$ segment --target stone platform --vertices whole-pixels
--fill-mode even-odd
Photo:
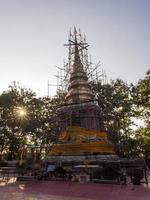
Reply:
[[[59,156],[55,155],[56,156],[51,155],[46,158],[46,162],[58,163],[56,162],[60,161],[63,162],[61,163],[78,162],[84,162],[85,160],[89,160],[91,162],[102,162],[106,161],[110,162],[112,161],[119,162],[119,157],[117,155],[113,155],[109,154],[111,155],[73,155],[75,156],[68,155],[64,156],[66,155],[57,155]]]

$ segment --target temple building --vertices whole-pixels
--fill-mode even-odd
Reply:
[[[61,106],[57,111],[57,117],[59,128],[58,139],[56,143],[52,145],[49,156],[49,162],[58,162],[63,164],[70,163],[84,163],[84,161],[88,159],[92,163],[98,163],[98,161],[102,159],[106,159],[116,157],[113,147],[113,145],[109,140],[105,131],[102,118],[102,110],[97,101],[96,100],[95,95],[90,84],[87,73],[85,63],[82,62],[82,49],[87,47],[84,42],[78,40],[77,33],[76,28],[72,35],[71,44],[73,59],[70,67],[68,85],[66,99],[66,104]]]

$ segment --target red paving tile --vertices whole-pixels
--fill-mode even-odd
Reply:
[[[24,183],[26,182],[11,184],[6,186],[0,187],[0,194],[3,193],[22,193],[27,195],[34,194],[39,195],[40,197],[41,194],[48,195],[53,195],[59,197],[66,197],[71,198],[72,196],[72,200],[78,198],[101,200],[150,200],[150,188],[146,188],[142,186],[130,186],[117,185],[105,184],[98,184],[94,183],[84,184],[70,182],[50,181],[46,181],[42,182],[32,182]]]

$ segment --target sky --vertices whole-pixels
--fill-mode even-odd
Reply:
[[[96,63],[100,60],[105,71],[109,79],[113,79],[120,78],[129,83],[135,83],[140,79],[144,78],[146,72],[150,67],[150,0],[0,0],[0,93],[7,90],[12,81],[18,81],[20,85],[31,89],[36,92],[38,96],[45,96],[48,94],[47,89],[47,81],[53,84],[57,83],[54,75],[58,72],[55,66],[63,66],[64,59],[67,60],[68,50],[62,45],[67,42],[69,29],[74,26],[81,29],[81,32],[85,33],[87,37],[87,41],[90,45],[89,52],[94,63]],[[56,88],[50,86],[50,95],[53,95]]]

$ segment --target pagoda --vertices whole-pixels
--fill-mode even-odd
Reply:
[[[84,163],[84,161],[88,159],[92,163],[98,162],[99,160],[111,158],[116,156],[114,152],[113,145],[109,140],[105,131],[102,118],[102,108],[98,104],[96,100],[95,96],[90,83],[88,77],[85,64],[82,61],[82,49],[87,47],[87,43],[78,40],[76,28],[72,36],[71,45],[73,58],[72,63],[70,67],[68,85],[66,97],[66,104],[61,106],[57,111],[57,120],[59,127],[58,139],[56,143],[52,145],[49,156],[49,162],[61,162],[62,164],[71,163],[73,164],[78,163]]]
[[[139,182],[143,176],[143,171],[146,167],[142,159],[120,159],[118,155],[115,154],[113,144],[109,140],[103,124],[102,113],[102,108],[98,104],[91,86],[87,68],[87,62],[84,62],[83,55],[83,50],[87,50],[88,44],[82,38],[79,31],[79,35],[74,28],[74,34],[70,33],[69,44],[69,65],[69,70],[66,72],[69,76],[67,84],[66,104],[57,109],[58,139],[52,146],[46,161],[48,167],[46,172],[50,172],[51,176],[57,177],[64,176],[65,173],[74,178],[75,176],[80,181],[83,176],[90,177],[86,179],[86,181],[93,180],[112,180],[119,180],[118,178],[122,176],[125,170]]]

